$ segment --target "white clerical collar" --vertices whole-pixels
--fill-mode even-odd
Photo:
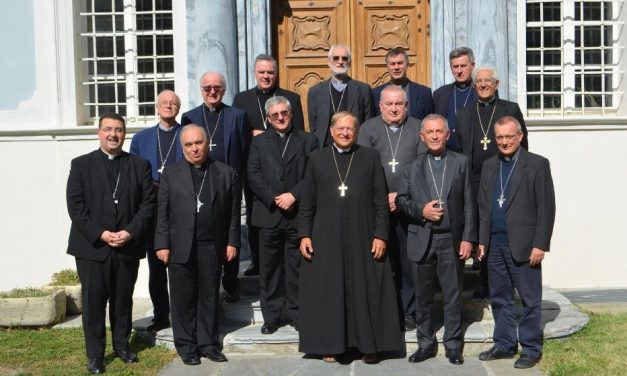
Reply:
[[[486,101],[482,101],[481,99],[478,99],[479,104],[482,106],[486,107],[490,105],[495,101],[496,97],[496,95],[493,96],[493,97]]]
[[[455,82],[455,86],[458,90],[462,91],[466,91],[464,90],[467,89],[472,86],[472,80],[467,83]]]
[[[334,143],[333,142],[333,147],[335,148],[337,152],[341,154],[343,153],[347,153],[351,151],[352,147],[344,149],[339,147]]]
[[[111,154],[107,152],[101,148],[100,150],[107,156],[109,160],[114,160],[114,159],[122,154],[122,152],[116,153],[118,154]]]
[[[159,129],[165,132],[170,132],[174,131],[175,127],[176,126],[166,127],[161,124],[162,123],[158,123],[158,125]]]
[[[513,161],[517,160],[520,152],[520,146],[519,149],[510,157],[502,156],[502,159],[507,162],[512,161]]]
[[[444,150],[438,155],[436,155],[429,151],[429,153],[428,154],[434,159],[432,160],[438,161],[442,160],[446,155],[446,150]]]

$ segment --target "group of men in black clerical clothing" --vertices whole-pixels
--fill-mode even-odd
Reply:
[[[183,114],[180,125],[176,121],[181,103],[173,90],[160,92],[156,105],[159,123],[134,135],[129,154],[121,151],[126,132],[124,119],[115,113],[100,117],[98,131],[100,149],[72,161],[67,191],[68,210],[73,223],[67,252],[75,256],[87,309],[83,317],[89,372],[104,373],[104,309],[109,301],[114,351],[127,364],[138,361],[128,344],[133,290],[140,258],[148,254],[154,316],[148,327],[155,332],[172,324],[175,347],[185,365],[199,365],[201,356],[217,362],[227,361],[217,334],[220,281],[225,288],[225,302],[239,301],[240,200],[244,192],[252,262],[244,275],[259,275],[263,334],[270,335],[287,323],[299,330],[299,350],[331,362],[354,348],[367,364],[378,362],[382,353],[404,351],[403,330],[416,330],[419,347],[407,360],[420,363],[438,354],[432,310],[436,283],[442,287],[445,355],[452,364],[463,365],[462,294],[464,262],[474,253],[483,263],[482,279],[484,287],[477,296],[490,296],[495,317],[494,347],[480,355],[481,361],[512,357],[523,347],[515,368],[532,368],[541,358],[541,262],[549,248],[555,212],[554,192],[548,160],[528,151],[527,132],[519,105],[498,98],[498,76],[492,67],[476,67],[472,50],[463,47],[453,50],[448,58],[455,81],[435,91],[408,80],[409,57],[405,51],[394,48],[384,57],[391,81],[373,89],[349,76],[351,50],[342,44],[330,47],[327,61],[332,77],[310,88],[307,98],[310,133],[304,130],[304,117],[298,94],[277,86],[277,62],[269,55],[259,55],[254,64],[257,87],[237,94],[232,107],[222,102],[227,85],[222,73],[206,72],[199,78],[203,104]],[[524,307],[518,329],[514,320],[513,289],[517,289]]]

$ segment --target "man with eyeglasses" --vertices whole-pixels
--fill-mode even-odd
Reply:
[[[393,48],[386,53],[385,61],[390,77],[390,81],[373,89],[375,115],[379,115],[379,102],[381,98],[382,90],[390,85],[400,86],[405,91],[408,102],[408,107],[407,111],[409,116],[421,120],[427,115],[433,113],[433,102],[432,93],[430,88],[412,81],[407,76],[407,71],[409,67],[409,58],[407,52],[400,48]]]
[[[491,302],[495,325],[493,334],[494,344],[492,348],[480,354],[478,359],[485,361],[514,357],[518,350],[518,342],[521,346],[521,354],[514,364],[515,368],[531,368],[542,359],[542,277],[541,264],[549,250],[555,218],[555,196],[549,161],[543,157],[529,152],[521,147],[524,137],[522,125],[513,117],[507,116],[498,120],[493,127],[499,153],[484,162],[480,183],[478,201],[480,222],[479,227],[479,257],[487,260]],[[514,287],[522,302],[522,310],[518,321],[516,313]]]
[[[213,159],[227,164],[236,170],[241,184],[245,185],[246,165],[251,137],[250,125],[244,111],[227,105],[222,102],[226,89],[226,82],[224,76],[220,73],[208,71],[201,76],[200,83],[200,88],[203,100],[201,105],[183,114],[181,124],[195,124],[205,128],[208,138],[209,157]],[[224,272],[222,283],[226,293],[224,300],[228,302],[236,302],[240,300],[238,275],[239,271],[239,254],[234,259],[224,264]]]
[[[477,230],[475,204],[470,185],[470,167],[468,157],[446,149],[446,141],[450,135],[446,119],[442,115],[430,114],[422,122],[420,136],[427,147],[428,153],[420,155],[406,167],[396,200],[400,211],[412,219],[408,227],[407,252],[412,264],[416,297],[416,311],[418,350],[409,357],[409,363],[419,363],[436,356],[438,345],[434,328],[433,305],[436,283],[441,286],[443,305],[444,329],[443,342],[446,356],[451,364],[460,365],[464,362],[463,354],[462,301],[464,264],[477,240]]]
[[[299,241],[296,222],[299,211],[304,174],[310,153],[318,148],[317,138],[312,134],[293,127],[291,102],[283,96],[275,96],[268,99],[264,106],[270,126],[267,131],[255,137],[252,142],[248,162],[248,181],[254,196],[252,207],[252,225],[259,228],[259,243],[260,247],[259,262],[259,273],[261,308],[264,320],[261,330],[261,334],[273,334],[285,321],[297,329],[298,309],[298,291],[300,260]]]
[[[456,119],[456,125],[457,147],[459,152],[469,157],[471,164],[471,181],[474,197],[477,197],[482,168],[484,161],[498,153],[497,146],[494,137],[494,123],[504,116],[513,116],[521,125],[523,135],[521,146],[526,149],[528,148],[527,133],[522,113],[517,103],[501,99],[496,94],[499,83],[496,71],[493,67],[480,67],[473,72],[473,81],[475,90],[477,94],[477,100],[468,106],[459,110]],[[480,263],[481,289],[475,292],[473,298],[487,298],[489,294],[488,276],[485,262]]]
[[[282,96],[288,99],[291,105],[292,118],[290,123],[293,128],[304,130],[304,119],[300,96],[294,92],[280,88],[277,84],[277,77],[278,73],[276,61],[271,55],[261,54],[256,57],[254,67],[254,75],[257,82],[257,86],[249,90],[241,92],[235,95],[232,105],[245,111],[252,128],[253,136],[257,135],[269,128],[269,124],[266,114],[264,110],[266,101],[271,98],[277,96]],[[248,230],[248,240],[251,259],[251,263],[243,274],[249,276],[258,274],[259,270],[258,258],[259,252],[259,245],[257,244],[258,230],[250,224],[250,219],[251,215],[250,208],[251,205],[247,205],[246,210]],[[245,196],[247,204],[252,203],[252,192],[246,191]]]
[[[130,153],[146,160],[150,163],[153,186],[157,193],[161,175],[166,167],[182,159],[183,155],[179,140],[181,126],[176,120],[180,107],[180,100],[173,90],[165,90],[158,94],[156,105],[156,111],[159,118],[159,123],[152,127],[142,130],[131,139]],[[167,282],[167,268],[156,256],[153,246],[154,235],[154,226],[150,226],[147,244],[147,257],[149,269],[149,292],[153,307],[153,318],[145,330],[157,332],[170,326],[170,303]]]
[[[415,312],[415,293],[412,278],[411,263],[407,256],[407,220],[398,212],[395,201],[405,166],[419,154],[427,151],[419,136],[420,124],[416,118],[409,116],[407,112],[408,108],[407,93],[401,86],[388,85],[381,92],[381,99],[378,104],[381,115],[368,120],[361,125],[357,142],[361,145],[375,148],[379,153],[385,173],[388,190],[388,199],[390,219],[390,231],[388,245],[391,266],[393,270],[399,303],[399,312],[403,329],[408,331],[416,329]]]
[[[83,305],[82,324],[84,332],[88,371],[93,374],[105,373],[104,357],[106,345],[105,317],[108,304],[114,354],[126,363],[136,363],[138,359],[136,353],[132,352],[129,343],[132,327],[133,292],[138,273],[140,259],[146,256],[146,240],[155,212],[155,194],[150,165],[146,160],[127,153],[122,149],[126,134],[125,120],[118,114],[111,113],[100,116],[97,133],[100,145],[99,149],[72,160],[67,185],[67,209],[72,222],[69,237],[67,253],[74,256],[82,288],[81,296]]]
[[[320,147],[327,146],[333,143],[329,130],[332,116],[342,111],[348,111],[355,116],[359,124],[374,116],[372,93],[370,86],[362,82],[351,79],[348,74],[351,64],[351,51],[346,45],[336,44],[329,49],[327,62],[332,74],[331,78],[310,88],[307,97],[308,124],[310,131],[318,137]]]
[[[456,117],[459,110],[476,102],[477,96],[474,88],[472,84],[472,74],[475,67],[475,59],[472,49],[465,47],[460,47],[452,50],[449,55],[449,63],[454,82],[443,86],[437,89],[433,94],[434,108],[434,112],[446,117],[449,126],[450,136],[447,142],[447,147],[451,150],[457,150],[456,141]]]

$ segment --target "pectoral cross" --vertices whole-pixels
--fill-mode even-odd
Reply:
[[[345,193],[348,188],[343,182],[338,188],[339,191],[340,189],[340,195],[341,197],[345,197]]]
[[[484,135],[483,139],[479,142],[482,144],[483,144],[483,150],[487,150],[489,142],[490,144],[491,142],[491,140],[486,137],[488,136]]]
[[[213,147],[216,146],[217,146],[217,144],[213,143],[211,138],[210,137],[209,144],[209,151],[213,151]]]
[[[400,163],[394,160],[396,159],[394,157],[389,163],[388,161],[388,165],[391,165],[392,171],[394,174],[395,172],[395,166]]]
[[[162,167],[158,169],[158,173],[161,174],[162,174],[165,168],[165,165],[162,165],[164,166],[160,166]]]
[[[504,203],[506,200],[503,193],[501,193],[497,201],[499,205],[500,208],[502,208]]]
[[[197,201],[197,212],[198,214],[201,207],[203,204],[198,198]]]
[[[442,199],[438,199],[437,206],[438,204],[438,208],[443,208],[444,202]]]

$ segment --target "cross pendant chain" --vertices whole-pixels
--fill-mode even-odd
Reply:
[[[483,144],[483,150],[487,150],[488,148],[488,144],[491,143],[491,140],[487,138],[488,137],[484,135],[483,139],[479,142],[482,144]]]
[[[339,191],[340,189],[340,195],[341,197],[345,197],[346,191],[348,188],[343,182],[338,188]]]
[[[506,200],[504,196],[505,195],[501,193],[497,201],[499,205],[499,208],[502,208],[504,203]]]
[[[203,202],[201,202],[198,198],[196,203],[197,209],[197,213],[199,213],[200,209],[203,204]]]
[[[387,164],[391,166],[392,173],[395,173],[395,166],[400,163],[396,161],[395,162],[395,158],[391,158],[393,159]]]

